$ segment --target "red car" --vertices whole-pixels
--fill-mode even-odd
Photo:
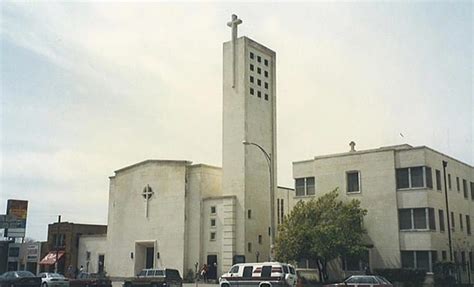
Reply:
[[[339,286],[356,287],[391,287],[393,286],[388,280],[381,276],[377,275],[353,275],[344,280],[342,283],[340,283],[325,285],[322,287],[335,287]]]

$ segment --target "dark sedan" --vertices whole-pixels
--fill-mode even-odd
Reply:
[[[36,276],[32,273],[28,271],[8,271],[0,276],[0,287],[41,287],[41,278]]]
[[[343,281],[345,282],[335,284],[327,285],[322,286],[325,287],[336,287],[340,286],[349,287],[391,287],[393,286],[388,280],[381,276],[375,275],[354,275],[349,277]]]
[[[71,279],[69,282],[70,287],[111,287],[112,285],[110,280],[105,276],[101,274],[97,274],[85,273],[83,272],[78,275],[76,279]]]

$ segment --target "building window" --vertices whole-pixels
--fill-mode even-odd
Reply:
[[[463,190],[464,198],[468,199],[468,193],[467,182],[464,178],[463,181]]]
[[[216,206],[211,206],[211,214],[216,214]]]
[[[471,230],[470,217],[469,215],[465,215],[466,223],[466,230],[468,235],[471,235]]]
[[[281,223],[280,218],[279,209],[280,211],[280,199],[277,199],[277,224],[280,224]]]
[[[436,186],[437,190],[442,190],[441,183],[441,174],[440,170],[435,170],[436,174]]]
[[[251,242],[248,242],[247,246],[247,250],[248,252],[252,252],[252,246]]]
[[[260,74],[261,74],[261,68],[259,67],[257,67],[257,73]]]
[[[250,70],[253,71],[254,71],[254,65],[252,64],[250,64]]]
[[[434,214],[434,208],[415,208],[413,209],[399,209],[399,226],[400,230],[436,230]]]
[[[474,200],[474,182],[470,182],[470,186],[471,200]]]
[[[210,227],[215,227],[216,225],[216,219],[211,219],[210,225],[212,226]]]
[[[367,251],[358,256],[351,256],[347,255],[341,257],[342,269],[342,270],[347,271],[362,271],[367,266],[369,266],[369,255],[368,251]]]
[[[284,199],[281,199],[280,202],[280,217],[281,223],[283,223],[284,217]]]
[[[264,71],[264,76],[268,78],[269,74],[268,71]]]
[[[466,271],[466,258],[465,253],[463,250],[461,253],[461,258],[462,270],[465,271]]]
[[[252,88],[250,88],[250,94],[253,95],[254,95],[254,89]]]
[[[295,179],[295,186],[296,196],[301,196],[314,195],[315,193],[315,178],[313,177],[309,177],[305,178],[299,178]]]
[[[257,62],[260,63],[261,61],[261,56],[257,56]]]
[[[448,174],[448,186],[449,190],[452,190],[451,178],[451,174]]]
[[[443,210],[439,210],[439,221],[440,231],[445,231],[444,215],[444,211]]]
[[[460,230],[463,231],[463,219],[462,214],[459,214]]]
[[[402,268],[417,269],[422,269],[428,271],[432,271],[433,264],[434,264],[437,258],[436,251],[401,251]]]
[[[447,261],[447,251],[444,250],[440,253],[442,253],[442,261]]]
[[[257,85],[260,86],[261,86],[261,80],[259,79],[257,79]]]
[[[211,232],[210,235],[210,239],[211,241],[215,241],[216,239],[216,233],[215,232]]]
[[[254,53],[252,52],[250,52],[250,59],[254,59]]]
[[[269,63],[267,59],[264,59],[264,65],[267,66],[268,66],[268,62]]]
[[[346,172],[347,188],[347,192],[350,193],[356,192],[357,193],[361,192],[360,185],[360,175],[359,171],[348,171],[350,172]]]
[[[254,77],[252,76],[250,76],[250,82],[253,83],[254,83]]]
[[[473,253],[471,252],[469,252],[469,260],[470,270],[473,271],[474,271],[473,257]]]
[[[396,179],[397,189],[422,188],[432,188],[432,172],[430,167],[422,166],[420,167],[401,168],[396,170]]]
[[[8,257],[19,257],[20,252],[20,248],[18,247],[9,247],[8,250]]]
[[[252,213],[251,209],[248,209],[248,213],[247,211],[248,215],[248,219],[251,219],[252,217]]]
[[[257,91],[257,95],[260,99],[261,97],[261,91]]]
[[[459,177],[456,177],[457,191],[460,192],[460,182]]]
[[[267,81],[266,83],[265,81],[264,85],[265,89],[268,89],[269,86]]]
[[[262,244],[262,235],[258,235],[258,243],[261,244]]]
[[[265,100],[269,101],[268,100],[269,98],[268,94],[265,94]]]
[[[455,229],[455,223],[454,212],[451,212],[451,223],[452,231],[456,230]]]

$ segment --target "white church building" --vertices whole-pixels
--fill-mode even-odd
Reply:
[[[234,15],[228,24],[232,29],[232,40],[223,44],[223,168],[200,164],[193,164],[189,161],[169,160],[148,160],[116,170],[110,181],[107,236],[80,242],[78,265],[86,265],[86,254],[93,259],[95,254],[105,255],[105,269],[108,275],[114,278],[133,276],[144,268],[163,267],[179,269],[183,277],[205,264],[209,266],[208,278],[216,278],[237,262],[269,261],[273,231],[288,211],[289,202],[294,196],[294,189],[277,188],[276,169],[277,165],[276,144],[276,97],[275,52],[264,46],[246,37],[237,38],[237,25],[243,22]],[[270,207],[271,195],[276,203],[272,213]]]

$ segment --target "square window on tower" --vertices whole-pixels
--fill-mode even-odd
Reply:
[[[261,68],[257,67],[257,73],[260,74],[261,74]]]
[[[265,78],[266,76],[268,78],[269,73],[267,72],[269,71],[264,71]]]
[[[264,65],[267,66],[268,66],[268,61],[266,58],[264,61]]]
[[[254,59],[254,53],[252,52],[250,52],[250,59]]]
[[[253,95],[254,95],[254,89],[252,88],[250,88],[250,94]]]
[[[257,79],[257,85],[260,86],[261,86],[261,80],[259,79]]]
[[[269,86],[267,82],[264,83],[266,84],[264,84],[266,89],[268,89],[268,85]]]
[[[259,56],[257,56],[257,62],[260,63],[261,63],[261,57]]]
[[[250,76],[250,82],[253,83],[254,83],[254,77],[252,76]]]
[[[252,64],[250,64],[250,70],[253,71],[254,71],[254,65]]]
[[[258,91],[257,94],[258,97],[261,98],[261,91]]]
[[[265,94],[265,100],[269,101],[268,100],[269,98],[268,94]]]

